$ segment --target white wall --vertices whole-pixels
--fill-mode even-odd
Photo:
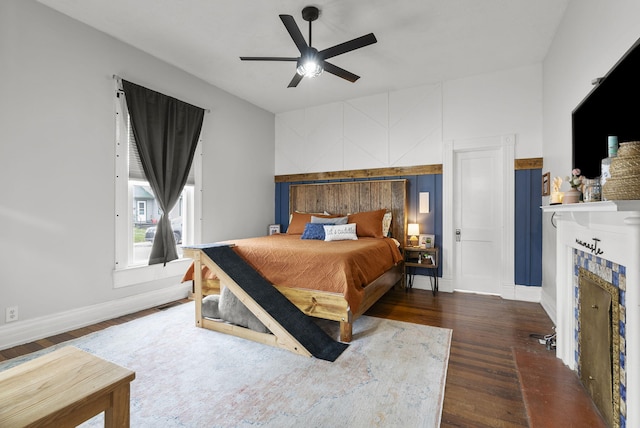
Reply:
[[[210,110],[205,116],[203,153],[202,242],[264,234],[274,215],[274,115],[237,98],[155,58],[31,0],[3,0],[0,4],[0,206],[0,337],[30,322],[49,334],[47,320],[59,319],[61,314],[87,312],[86,308],[100,308],[139,296],[174,288],[179,281],[165,280],[117,289],[113,289],[114,247],[114,189],[115,119],[113,74]],[[19,321],[4,325],[5,307],[19,306]]]
[[[529,66],[445,82],[444,87],[443,111],[444,141],[474,139],[480,137],[516,134],[515,159],[542,157],[542,64]]]
[[[516,158],[542,157],[542,66],[538,64],[510,70],[413,88],[283,113],[276,115],[276,146],[275,169],[277,175],[385,167],[442,164],[442,141],[512,134],[517,134]]]
[[[571,165],[572,154],[571,113],[592,88],[591,79],[605,75],[640,36],[638,21],[640,14],[640,0],[618,0],[613,2],[600,0],[572,0],[567,9],[565,15],[544,62],[543,73],[544,81],[543,92],[544,142],[543,146],[544,158],[544,172],[550,171],[552,177],[569,175],[570,170],[581,165]],[[545,214],[543,220],[543,274],[542,303],[553,319],[556,311],[555,300],[556,287],[555,282],[555,230],[551,224],[550,214]],[[544,198],[543,204],[548,204],[548,198]]]

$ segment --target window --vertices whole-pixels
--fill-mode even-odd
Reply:
[[[161,212],[148,182],[145,177],[135,144],[124,97],[121,93],[117,93],[116,104],[116,187],[115,192],[116,244],[114,284],[115,288],[156,279],[163,267],[147,265],[155,232],[155,225],[159,219]],[[195,243],[195,207],[196,183],[199,179],[201,147],[199,143],[189,177],[179,201],[169,214],[180,259],[168,264],[166,268],[182,259],[182,246]],[[148,275],[137,273],[129,279],[122,277],[121,272],[128,270],[146,270],[156,272]],[[172,276],[176,272],[184,272],[184,268],[164,269],[165,276]]]

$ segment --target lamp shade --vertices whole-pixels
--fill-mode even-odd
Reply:
[[[408,224],[408,232],[407,230],[408,235],[412,236],[416,236],[420,234],[419,229],[419,224]]]

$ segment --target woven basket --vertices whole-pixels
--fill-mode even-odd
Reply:
[[[630,157],[626,156],[624,157],[618,156],[618,157],[611,159],[610,174],[613,177],[624,177],[636,175],[640,174],[640,156],[636,156]]]
[[[619,157],[633,157],[640,156],[640,141],[631,141],[627,142],[621,142],[618,150],[616,155]]]
[[[603,187],[602,192],[603,197],[608,200],[636,200],[640,199],[640,141],[622,142],[615,158],[611,159],[610,173],[611,177],[607,179]]]
[[[603,197],[609,200],[640,200],[640,175],[633,175],[622,178],[612,177],[608,178],[603,187],[602,191]]]

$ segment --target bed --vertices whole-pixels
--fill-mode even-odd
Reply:
[[[286,233],[263,237],[226,241],[235,251],[306,315],[340,322],[340,342],[351,342],[353,322],[391,288],[402,281],[402,259],[397,242],[404,243],[406,224],[406,180],[373,180],[369,181],[290,185],[289,193],[290,223]],[[206,296],[220,294],[220,284],[225,282],[225,274],[216,266],[208,267],[201,264],[201,249],[185,247],[185,255],[196,260],[182,280],[194,279],[194,296],[196,300],[196,325],[245,337],[256,340],[255,334],[204,317],[202,313],[202,301]],[[329,242],[318,239],[304,239],[311,220],[332,224],[335,218],[347,217],[347,222],[356,225],[358,239]],[[389,229],[388,236],[383,236],[382,220],[386,221]],[[377,230],[377,219],[381,221],[379,234]],[[340,229],[338,225],[325,230]]]

